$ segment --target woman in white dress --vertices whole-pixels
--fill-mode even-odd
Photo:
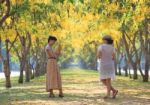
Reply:
[[[113,97],[111,98],[116,98],[116,96],[118,92],[118,90],[114,89],[111,83],[111,81],[115,79],[115,69],[114,64],[115,54],[115,50],[113,46],[113,39],[111,38],[112,37],[107,35],[103,37],[103,44],[98,47],[97,55],[98,59],[101,59],[100,66],[100,79],[105,86],[106,86],[107,90],[107,95],[104,97],[105,99],[110,97],[111,93],[111,90],[113,94],[112,95]]]

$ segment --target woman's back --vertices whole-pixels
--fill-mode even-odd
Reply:
[[[115,51],[113,46],[112,45],[102,44],[104,45],[100,45],[99,49],[101,53],[101,63],[104,63],[109,64],[113,62],[113,56],[112,56]]]
[[[103,98],[105,99],[110,98],[111,94],[112,91],[113,93],[113,98],[115,98],[118,92],[118,90],[114,89],[111,83],[112,82],[110,81],[115,79],[115,67],[114,63],[115,55],[115,50],[113,46],[113,40],[111,36],[107,35],[105,35],[102,40],[103,40],[103,43],[105,44],[103,44],[98,47],[97,56],[100,60],[101,58],[100,65],[100,79],[106,87],[107,89],[107,95]]]

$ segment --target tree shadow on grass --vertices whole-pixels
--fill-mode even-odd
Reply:
[[[89,92],[85,93],[71,93],[71,91],[66,93],[64,98],[57,98],[59,97],[53,98],[48,98],[48,93],[44,92],[43,87],[35,87],[35,91],[34,89],[34,85],[32,88],[26,88],[22,89],[18,88],[7,90],[0,93],[0,99],[3,99],[0,102],[3,103],[7,104],[6,105],[10,103],[16,103],[16,105],[17,105],[18,101],[19,103],[20,104],[25,102],[32,105],[32,103],[37,101],[37,100],[50,103],[52,102],[58,104],[65,103],[61,105],[63,105],[67,104],[74,105],[91,105],[89,104],[98,105],[108,105],[106,104],[113,105],[149,105],[150,101],[150,99],[142,98],[131,95],[123,94],[119,95],[117,99],[108,99],[104,100],[103,98],[104,94],[101,94],[97,93],[93,94]]]
[[[63,99],[58,97],[54,98],[48,98],[48,94],[45,90],[45,77],[35,78],[35,80],[34,80],[29,83],[21,84],[22,85],[18,84],[17,83],[16,79],[13,80],[13,88],[9,89],[0,88],[0,105],[51,105],[149,105],[150,101],[149,97],[150,95],[149,87],[149,83],[144,83],[137,81],[133,81],[123,77],[119,77],[116,82],[113,83],[115,87],[117,87],[120,91],[118,96],[117,99],[110,99],[104,100],[103,98],[104,94],[103,90],[99,89],[103,89],[103,85],[100,85],[96,75],[94,74],[87,73],[85,76],[84,72],[85,73],[84,71],[83,74],[77,73],[76,75],[73,71],[73,73],[69,73],[63,74],[63,83],[65,92],[65,96]],[[0,86],[4,83],[3,82],[1,83],[0,81]]]

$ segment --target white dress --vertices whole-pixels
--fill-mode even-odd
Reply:
[[[113,58],[112,54],[113,55],[114,52],[115,54],[115,50],[113,46],[111,45],[103,44],[98,47],[98,51],[101,52],[102,56],[101,54],[100,65],[100,71],[99,69],[100,73],[100,77],[101,81],[102,79],[106,79],[111,78],[113,81],[115,78],[115,67]]]

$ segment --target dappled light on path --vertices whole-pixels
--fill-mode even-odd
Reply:
[[[136,81],[128,79],[127,77],[117,77],[117,80],[112,84],[120,91],[118,96],[117,99],[110,99],[104,100],[103,97],[105,94],[105,89],[103,85],[99,82],[98,77],[98,73],[97,71],[76,69],[68,69],[62,71],[63,86],[65,95],[66,96],[62,99],[57,96],[58,92],[56,91],[55,90],[56,96],[56,98],[48,98],[48,93],[45,92],[45,76],[42,76],[33,80],[29,83],[25,83],[22,85],[18,85],[16,80],[14,78],[13,82],[14,86],[10,89],[6,89],[2,88],[4,84],[3,82],[0,82],[0,105],[149,105],[150,101],[150,83],[143,83],[139,81],[141,80],[136,80]]]

